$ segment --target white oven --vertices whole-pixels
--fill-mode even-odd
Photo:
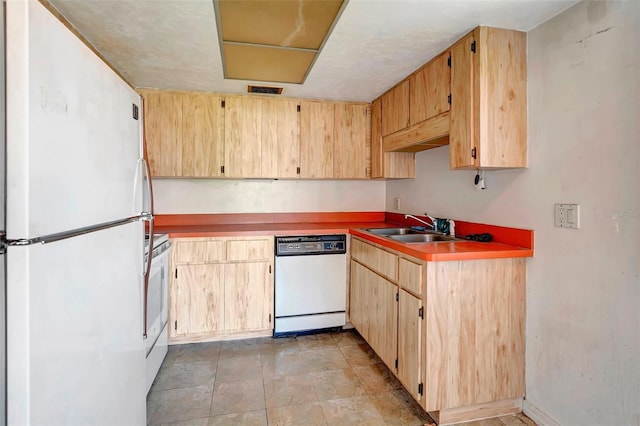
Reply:
[[[146,345],[146,365],[147,387],[148,392],[167,353],[168,329],[167,331],[168,312],[169,259],[171,244],[166,235],[155,234],[154,239],[154,247],[152,251],[152,260],[149,278],[148,291],[146,297],[146,316],[147,332],[145,341]]]

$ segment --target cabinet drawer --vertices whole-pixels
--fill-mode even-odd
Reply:
[[[396,281],[398,277],[398,256],[358,240],[352,238],[351,255],[352,257],[368,267],[382,275],[387,277],[392,280]]]
[[[407,260],[403,258],[399,258],[399,282],[401,287],[417,295],[421,295],[423,290],[423,266]]]
[[[225,246],[224,241],[217,240],[183,241],[176,239],[174,248],[175,252],[175,257],[177,264],[209,263],[210,262],[223,262],[225,259]]]
[[[232,240],[226,242],[227,255],[226,260],[231,262],[236,261],[257,261],[262,260],[271,261],[273,257],[273,240],[269,238],[263,238],[265,239],[247,240]]]

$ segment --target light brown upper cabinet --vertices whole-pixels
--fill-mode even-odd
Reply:
[[[222,175],[223,143],[223,119],[222,98],[216,95],[198,94],[183,95],[182,110],[182,177],[218,177]]]
[[[305,178],[333,178],[334,154],[333,138],[334,120],[334,115],[333,104],[325,102],[300,101],[300,177]]]
[[[449,99],[450,89],[450,82],[449,53],[445,52],[428,63],[422,68],[410,76],[410,93],[409,98],[410,126],[425,120],[436,116],[450,109]]]
[[[367,129],[369,124],[367,117],[367,105],[363,103],[352,103],[309,101],[300,101],[300,178],[310,178],[363,179],[368,177],[370,165],[368,154],[369,133]]]
[[[516,31],[485,27],[479,27],[451,47],[451,78],[452,96],[450,134],[450,168],[455,169],[483,168],[488,169],[527,167],[526,74],[526,33]]]
[[[367,160],[367,107],[363,104],[353,104],[335,103],[334,108],[334,178],[363,179],[367,178],[370,173],[370,169]]]
[[[150,93],[143,93],[144,101],[144,127],[147,157],[151,174],[155,177],[177,177],[182,176],[182,109],[183,95],[172,93]]]
[[[381,130],[382,102],[381,97],[371,103],[371,178],[415,178],[415,154],[411,153],[393,152],[384,152]]]
[[[297,109],[297,102],[291,100],[271,99],[241,96],[225,96],[225,164],[224,173],[225,177],[237,178],[258,177],[272,178],[279,177],[296,177],[299,158],[299,149]]]
[[[222,170],[223,140],[223,113],[220,96],[205,94],[144,91],[146,148],[152,177],[220,177]]]
[[[266,99],[262,101],[262,150],[261,154],[262,172],[262,177],[287,178],[296,178],[298,174],[300,157],[300,145],[298,127],[298,102],[294,100],[276,99]]]
[[[409,80],[404,80],[386,93],[381,97],[382,101],[382,123],[381,128],[383,137],[408,127],[409,125],[409,93],[410,87]]]

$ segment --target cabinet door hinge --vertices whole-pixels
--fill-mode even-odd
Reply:
[[[177,319],[174,323],[174,330],[177,330]]]
[[[397,370],[398,366],[398,360],[396,357],[395,362],[395,367]]]
[[[178,272],[176,267],[175,272],[175,278],[179,277],[178,276]]]
[[[133,106],[133,118],[134,120],[138,120],[139,116],[139,109],[137,105],[136,104],[132,104]]]
[[[423,383],[420,383],[418,386],[418,393],[419,395],[423,395]]]
[[[300,112],[301,110],[301,106],[299,105],[297,105],[297,112]]]
[[[399,292],[397,292],[395,296],[395,300],[398,301],[399,301]]]
[[[299,175],[301,171],[300,167],[297,167],[296,172],[298,175]]]
[[[472,158],[475,159],[477,158],[477,151],[475,146],[473,149],[472,147],[471,154]]]
[[[424,319],[424,307],[420,307],[418,312],[418,316],[422,319]]]
[[[451,105],[452,101],[452,96],[450,93],[448,96],[448,104]]]
[[[220,167],[221,174],[224,174],[225,170],[225,167],[223,166]]]
[[[225,100],[222,100],[221,103],[221,107],[224,108],[225,108],[226,105]]]
[[[471,52],[476,53],[476,41],[474,41],[476,40],[472,41],[471,46]]]
[[[450,53],[447,60],[447,64],[450,69],[451,67],[452,62],[451,55]]]

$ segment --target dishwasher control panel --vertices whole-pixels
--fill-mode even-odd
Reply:
[[[298,236],[276,237],[275,242],[276,256],[306,255],[317,254],[342,254],[346,253],[346,234],[338,235],[320,235]]]

